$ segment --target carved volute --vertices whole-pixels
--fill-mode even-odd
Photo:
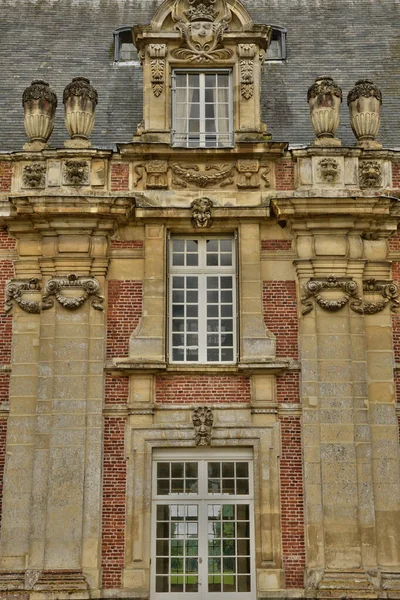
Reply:
[[[267,141],[266,126],[261,123],[260,94],[261,66],[270,42],[271,28],[266,25],[254,25],[247,11],[240,3],[229,0],[166,0],[159,8],[148,26],[134,26],[134,42],[138,49],[144,72],[144,116],[136,141],[171,143],[171,130],[174,126],[174,91],[171,96],[171,83],[179,69],[186,72],[192,69],[228,73],[230,78],[231,129],[232,141],[228,145],[233,145],[234,141]]]

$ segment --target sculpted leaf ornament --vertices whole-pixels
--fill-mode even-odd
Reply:
[[[310,279],[304,286],[305,295],[301,298],[301,302],[304,306],[301,313],[305,316],[313,310],[313,304],[310,299],[312,296],[320,307],[333,312],[340,310],[353,298],[356,304],[362,302],[361,298],[358,295],[358,287],[356,282],[348,279],[339,279],[332,275],[325,279],[318,280],[316,279]],[[343,297],[337,300],[329,300],[321,296],[320,291],[329,289],[338,289],[344,292]]]
[[[45,287],[45,294],[42,299],[42,310],[53,308],[54,302],[51,296],[55,296],[58,302],[67,309],[74,310],[83,305],[88,298],[92,296],[92,306],[97,310],[104,310],[103,303],[104,297],[99,294],[100,286],[98,281],[92,277],[77,276],[76,274],[71,274],[66,277],[55,277],[49,280]],[[81,296],[75,297],[67,297],[60,292],[66,288],[70,288],[81,289],[83,292]]]

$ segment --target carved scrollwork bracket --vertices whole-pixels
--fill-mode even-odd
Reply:
[[[380,312],[390,303],[390,309],[392,312],[396,312],[400,306],[398,299],[398,286],[394,283],[390,281],[378,281],[372,278],[363,282],[363,293],[378,294],[382,296],[382,300],[375,302],[355,302],[350,305],[352,310],[357,313],[371,315]]]
[[[151,60],[150,61],[152,85],[153,94],[158,97],[162,94],[164,85],[165,69],[166,44],[149,44],[148,49],[149,56]]]
[[[212,435],[212,430],[214,419],[212,411],[208,406],[200,406],[193,410],[192,417],[192,421],[195,431],[195,442],[197,446],[207,446],[211,445]]]
[[[306,315],[311,312],[313,308],[313,304],[309,299],[313,297],[320,307],[333,312],[340,310],[353,298],[356,304],[362,302],[361,298],[358,295],[358,288],[357,283],[351,280],[343,278],[337,278],[334,276],[329,276],[328,278],[319,280],[315,279],[310,279],[304,286],[304,295],[301,299],[301,302],[304,306],[301,314]],[[342,298],[335,300],[329,300],[322,297],[320,293],[323,290],[342,290],[344,294]]]
[[[71,274],[66,277],[55,277],[49,280],[45,287],[45,294],[42,299],[42,310],[53,308],[54,302],[51,296],[55,296],[58,302],[67,309],[74,310],[78,308],[84,304],[88,297],[92,297],[92,305],[94,309],[104,311],[103,303],[104,297],[99,294],[100,286],[98,281],[93,277],[78,276],[75,274]],[[81,289],[83,293],[79,296],[75,297],[68,297],[62,294],[62,289]]]
[[[37,278],[32,278],[28,280],[18,280],[14,279],[8,282],[7,282],[5,290],[5,312],[8,313],[13,308],[13,301],[15,301],[20,308],[26,312],[33,314],[38,314],[41,310],[41,303],[38,301],[30,300],[23,298],[24,294],[34,292],[38,292],[42,289]]]

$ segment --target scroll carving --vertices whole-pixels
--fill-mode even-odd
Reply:
[[[356,282],[348,279],[339,279],[334,276],[329,276],[328,278],[319,280],[313,279],[309,280],[304,286],[304,295],[301,299],[301,302],[304,306],[301,314],[306,315],[311,312],[313,308],[313,304],[310,299],[312,296],[320,307],[333,312],[340,310],[353,298],[356,304],[363,302],[358,295],[358,287]],[[334,289],[343,291],[343,297],[337,300],[328,300],[322,297],[320,292],[324,290],[332,290]]]
[[[327,183],[334,183],[338,178],[340,174],[340,166],[338,162],[333,158],[327,157],[322,159],[318,163],[318,169],[321,179]]]
[[[49,280],[45,287],[45,294],[42,299],[42,309],[48,309],[54,306],[54,300],[50,297],[54,296],[61,305],[70,310],[74,310],[82,306],[89,297],[92,297],[92,306],[97,310],[104,310],[103,304],[104,298],[99,294],[100,286],[98,281],[93,277],[79,276],[75,274],[71,274],[66,277],[55,277]],[[82,289],[82,294],[77,297],[68,297],[62,294],[62,289]]]
[[[233,52],[229,49],[223,47],[223,33],[228,30],[228,23],[232,17],[225,0],[219,0],[217,8],[217,0],[176,0],[172,14],[173,20],[177,22],[176,28],[179,32],[182,40],[179,48],[172,50],[171,55],[175,59],[198,63],[207,63],[229,59],[233,56]]]
[[[250,99],[254,93],[254,58],[256,54],[256,48],[255,44],[238,44],[238,52],[240,60],[241,86],[241,95],[246,99]]]
[[[195,408],[192,414],[192,422],[195,429],[195,444],[198,446],[210,446],[212,439],[212,430],[214,419],[212,411],[208,406],[202,406]]]
[[[13,301],[15,301],[20,308],[26,312],[33,314],[38,314],[41,310],[41,303],[38,301],[29,300],[23,298],[25,293],[38,292],[42,289],[37,278],[32,278],[28,280],[21,280],[13,279],[6,284],[5,293],[6,298],[5,305],[5,312],[8,313],[13,308]]]
[[[46,165],[41,163],[33,163],[24,167],[22,177],[24,186],[31,188],[45,188],[45,183]]]
[[[164,86],[165,69],[166,44],[149,44],[148,49],[149,54],[151,61],[150,61],[152,85],[153,94],[158,97],[162,94]]]
[[[206,197],[202,197],[193,201],[191,204],[192,212],[192,223],[194,227],[199,228],[209,228],[212,224],[212,219],[211,210],[213,206],[213,201]]]
[[[177,178],[187,183],[200,187],[206,187],[210,185],[228,185],[234,182],[234,180],[231,176],[235,166],[229,164],[217,165],[206,165],[204,171],[200,171],[199,165],[181,165],[174,163],[171,168],[176,177],[174,181],[176,182]]]
[[[381,165],[379,162],[372,160],[367,160],[365,161],[360,161],[359,166],[359,179],[360,187],[364,188],[375,187],[380,187],[382,180],[381,169]]]
[[[77,186],[87,184],[89,180],[89,165],[87,161],[79,160],[67,160],[64,164],[63,172],[64,174],[64,179],[67,184],[73,185]]]
[[[382,300],[375,302],[355,302],[351,304],[351,309],[356,313],[371,315],[380,312],[390,303],[390,309],[392,312],[396,312],[400,306],[398,299],[398,286],[394,283],[390,281],[377,281],[374,277],[363,282],[363,289],[364,293],[372,293],[382,295]]]

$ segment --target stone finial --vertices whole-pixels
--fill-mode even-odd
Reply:
[[[197,446],[208,446],[211,444],[212,434],[212,430],[214,419],[212,411],[209,406],[200,406],[193,410],[192,419],[193,425],[195,429],[195,442]]]
[[[342,90],[334,81],[331,77],[324,76],[317,78],[312,86],[308,90],[307,98],[310,108],[311,122],[316,135],[315,145],[326,146],[337,146],[341,145],[340,140],[335,137],[335,134],[340,122],[340,105],[342,101]]]
[[[29,142],[24,145],[24,150],[41,150],[47,146],[47,142],[53,130],[55,113],[57,105],[57,97],[54,91],[50,87],[48,83],[42,80],[34,80],[29,87],[24,90],[22,98],[22,103],[24,110],[24,123],[25,129]]]
[[[81,148],[90,146],[89,137],[93,129],[95,120],[95,111],[98,100],[98,94],[95,88],[91,85],[89,79],[82,77],[76,77],[65,88],[63,94],[63,101],[65,108],[65,122],[67,130],[71,138],[63,144],[67,147]]]
[[[383,146],[375,139],[380,127],[380,116],[382,101],[382,95],[380,89],[371,81],[367,79],[361,79],[356,82],[355,86],[348,94],[347,101],[349,108],[352,129],[357,139],[357,146],[365,148],[380,148]]]

